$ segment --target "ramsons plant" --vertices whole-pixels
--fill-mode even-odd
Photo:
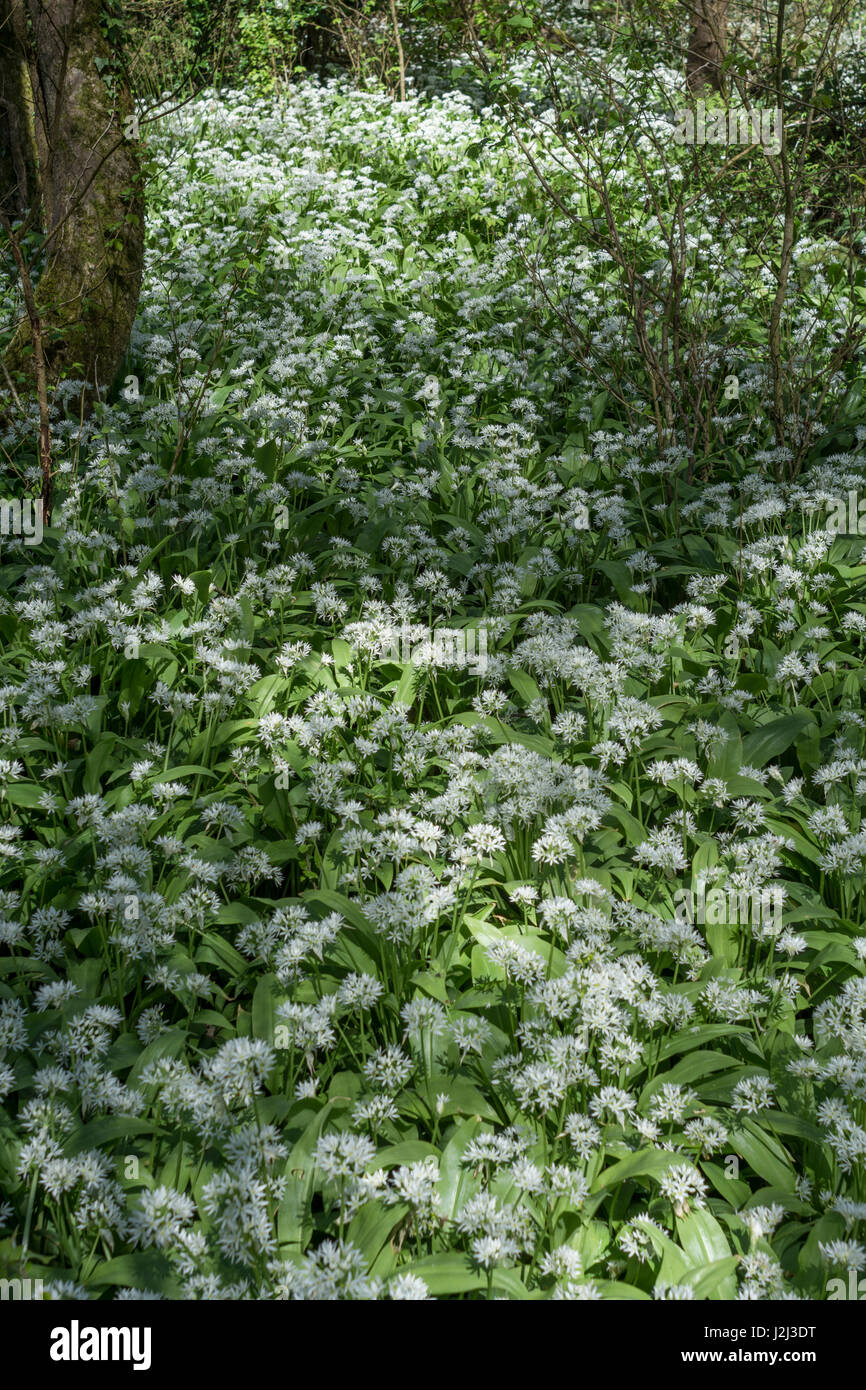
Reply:
[[[555,249],[540,233],[548,213],[519,147],[503,141],[496,116],[457,92],[407,101],[311,82],[274,104],[235,92],[168,114],[153,136],[147,280],[124,385],[87,425],[57,402],[55,511],[41,538],[2,536],[0,1150],[6,1272],[43,1278],[50,1298],[314,1299],[821,1299],[866,1262],[864,832],[864,541],[826,525],[850,490],[866,489],[865,428],[843,420],[819,439],[795,482],[777,483],[774,452],[743,436],[710,477],[689,470],[686,450],[658,452],[653,425],[630,427],[621,404],[557,349],[556,318],[525,273],[526,256],[576,257],[600,340],[619,334],[603,258],[586,254],[566,221]],[[483,670],[434,640],[441,628],[485,635]],[[395,660],[394,638],[409,626],[413,659]],[[36,461],[16,455],[25,479],[38,486]]]

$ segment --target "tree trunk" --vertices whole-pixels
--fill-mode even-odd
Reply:
[[[721,64],[725,54],[727,22],[729,0],[687,0],[692,22],[687,54],[686,80],[690,91],[698,95],[707,84],[719,93],[723,88]]]
[[[0,0],[0,209],[13,218],[21,218],[39,198],[39,191],[33,105],[26,66],[14,33],[12,8],[8,0]]]
[[[38,154],[38,190],[27,188],[32,224],[45,232],[45,266],[34,294],[44,337],[45,364],[51,384],[68,377],[88,382],[87,399],[111,385],[127,348],[139,296],[143,256],[143,201],[136,139],[131,95],[111,61],[112,54],[99,26],[100,0],[2,0],[13,17],[13,42],[24,65],[34,116],[35,143]],[[30,322],[21,323],[4,357],[8,372],[34,378],[33,339]],[[18,118],[27,95],[14,97],[13,105]]]

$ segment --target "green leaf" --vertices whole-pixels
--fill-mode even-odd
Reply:
[[[313,903],[317,902],[322,904],[329,912],[337,912],[342,916],[354,927],[374,938],[376,934],[372,925],[357,905],[349,900],[345,895],[333,889],[327,888],[318,888],[313,890],[306,890],[301,895],[304,901]]]
[[[536,683],[531,677],[521,670],[511,670],[508,674],[509,683],[527,706],[541,697],[541,693]]]
[[[723,1228],[709,1210],[699,1208],[683,1218],[676,1218],[676,1230],[679,1242],[694,1266],[704,1271],[715,1263],[729,1260],[732,1252]],[[736,1297],[736,1281],[730,1269],[726,1278],[720,1279],[715,1289],[714,1297],[730,1299]]]
[[[664,1231],[650,1224],[638,1222],[638,1226],[647,1236],[656,1253],[661,1256],[661,1264],[656,1276],[656,1282],[663,1285],[680,1284],[692,1267],[689,1258],[680,1246],[676,1245]]]
[[[403,668],[401,676],[394,689],[393,704],[410,708],[414,701],[414,696],[420,673],[413,663],[409,662]]]
[[[693,1288],[695,1300],[699,1301],[704,1299],[729,1300],[735,1299],[737,1290],[736,1271],[740,1262],[737,1256],[728,1255],[698,1268],[685,1272],[681,1278],[682,1283]]]
[[[651,1296],[643,1290],[624,1281],[593,1280],[594,1285],[601,1294],[604,1301],[619,1301],[623,1300],[642,1301],[651,1301]]]
[[[387,1207],[378,1202],[364,1203],[348,1227],[347,1237],[361,1252],[367,1261],[369,1271],[382,1275],[390,1271],[382,1267],[381,1257],[390,1236],[409,1213],[410,1207],[401,1203]],[[396,1260],[395,1252],[388,1252],[389,1257],[385,1263],[390,1267]]]
[[[441,1215],[447,1220],[454,1220],[467,1196],[478,1187],[478,1181],[461,1161],[467,1144],[482,1130],[479,1119],[471,1118],[460,1123],[440,1156],[438,1189]]]
[[[253,995],[252,1006],[252,1036],[272,1044],[274,1040],[275,1014],[276,1001],[275,996],[276,977],[272,974],[266,974],[260,978]]]
[[[150,1044],[145,1047],[132,1067],[127,1078],[127,1085],[136,1085],[143,1070],[152,1062],[162,1058],[170,1058],[177,1057],[182,1050],[186,1041],[186,1033],[180,1029],[173,1029],[157,1036]]]
[[[195,959],[197,964],[202,963],[214,964],[226,970],[235,979],[245,974],[250,965],[232,945],[221,936],[210,931],[203,934],[202,944],[196,952]]]
[[[259,914],[252,908],[240,902],[232,902],[221,906],[216,917],[217,923],[221,925],[244,925],[260,921]]]
[[[731,1136],[729,1142],[731,1150],[740,1155],[756,1174],[771,1186],[781,1187],[788,1191],[794,1191],[796,1174],[777,1142],[761,1132],[757,1127],[747,1120]]]
[[[39,805],[40,799],[44,794],[45,788],[27,782],[9,783],[5,788],[0,804],[4,798],[11,805],[31,809]]]
[[[473,1267],[467,1256],[459,1253],[446,1253],[422,1258],[403,1268],[400,1272],[412,1273],[423,1279],[433,1297],[487,1290],[488,1280],[486,1272]],[[512,1299],[528,1299],[529,1293],[516,1272],[498,1268],[493,1271],[493,1291]]]
[[[377,1153],[373,1162],[375,1169],[408,1165],[422,1161],[430,1156],[439,1159],[441,1153],[433,1144],[419,1140],[409,1140],[386,1148]]]
[[[181,1290],[168,1258],[156,1251],[149,1250],[121,1255],[98,1265],[88,1277],[87,1284],[97,1286],[118,1286],[165,1294],[172,1298],[181,1298]]]
[[[650,1097],[665,1084],[695,1085],[703,1079],[720,1071],[737,1067],[742,1065],[725,1054],[712,1051],[697,1050],[673,1067],[660,1073],[644,1087],[640,1097],[639,1108],[642,1112]]]
[[[785,715],[761,726],[743,739],[742,754],[742,764],[762,768],[770,761],[785,751],[806,729],[808,725],[815,723],[814,717],[808,713]]]
[[[673,1166],[684,1161],[682,1155],[656,1150],[641,1150],[617,1162],[602,1172],[596,1179],[591,1188],[593,1193],[612,1189],[629,1179],[640,1177],[659,1178]]]
[[[664,1060],[679,1053],[702,1047],[704,1043],[737,1035],[747,1035],[749,1030],[742,1026],[723,1024],[708,1024],[679,1032],[661,1046],[658,1056],[658,1061]]]
[[[185,777],[196,776],[206,776],[217,779],[218,773],[213,769],[200,764],[190,763],[170,769],[153,777],[152,781],[154,785],[180,780]]]
[[[95,1149],[121,1138],[128,1138],[144,1134],[153,1134],[157,1128],[152,1122],[121,1115],[111,1115],[101,1117],[75,1130],[67,1139],[64,1145],[64,1151],[67,1156],[72,1157],[89,1149]]]
[[[326,1103],[312,1118],[295,1144],[286,1162],[284,1173],[286,1187],[277,1215],[277,1234],[280,1247],[296,1246],[304,1250],[313,1232],[312,1201],[315,1185],[316,1172],[313,1155],[319,1138],[326,1124],[336,1111],[345,1109],[347,1102],[341,1098]]]

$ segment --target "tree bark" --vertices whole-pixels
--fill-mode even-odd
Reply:
[[[39,191],[33,105],[26,66],[13,27],[13,14],[10,0],[0,0],[0,209],[11,217],[20,218],[39,197]]]
[[[708,85],[715,91],[721,92],[723,87],[721,66],[725,53],[729,0],[687,0],[692,22],[687,54],[686,82],[691,93],[699,94]]]
[[[43,333],[45,363],[50,383],[69,377],[88,382],[87,400],[112,383],[128,345],[139,296],[143,257],[143,205],[140,168],[134,131],[132,97],[111,61],[112,53],[100,27],[100,0],[2,0],[12,15],[13,43],[26,74],[34,115],[33,125],[38,162],[38,190],[28,189],[30,224],[44,228],[45,266],[34,294]],[[34,378],[34,346],[30,319],[21,323],[4,357],[9,374]],[[27,96],[12,98],[18,116]]]

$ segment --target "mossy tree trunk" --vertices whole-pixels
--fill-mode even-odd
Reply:
[[[27,105],[32,102],[32,128],[35,139],[37,188],[27,188],[27,228],[42,228],[44,265],[34,293],[49,384],[71,378],[88,382],[87,399],[111,385],[127,348],[139,296],[143,255],[143,210],[140,169],[131,95],[112,63],[112,53],[99,25],[101,0],[0,0],[11,18],[9,43],[22,68],[21,92],[7,97],[19,122],[27,130]],[[3,359],[12,379],[35,379],[33,314],[18,329]]]
[[[686,80],[690,91],[698,95],[707,86],[718,92],[723,89],[722,64],[725,54],[729,0],[686,0],[691,16],[691,30],[687,54]]]
[[[39,203],[38,163],[36,151],[33,106],[27,69],[13,29],[13,13],[9,0],[0,0],[0,207],[12,217],[17,219],[26,215],[33,202]]]

